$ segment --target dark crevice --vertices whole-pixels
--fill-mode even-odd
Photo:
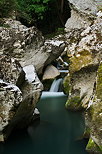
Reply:
[[[69,6],[69,4],[67,0],[58,0],[54,2],[50,4],[49,3],[50,8],[51,9],[47,11],[44,16],[43,20],[38,20],[37,23],[37,27],[41,32],[42,30],[43,35],[49,34],[59,31],[63,31],[65,24],[68,18],[70,18],[71,14],[71,10]]]
[[[43,35],[45,35],[59,32],[60,33],[64,31],[65,24],[68,18],[70,18],[71,14],[71,10],[69,5],[68,0],[53,0],[55,1],[50,1],[48,5],[48,9],[44,12],[43,17],[43,19],[38,19],[38,17],[37,17],[32,14],[32,19],[34,19],[34,22],[30,21],[30,23],[26,20],[28,19],[23,17],[25,16],[21,15],[20,14],[20,17],[18,13],[17,20],[20,20],[22,24],[28,27],[35,26],[41,31]]]

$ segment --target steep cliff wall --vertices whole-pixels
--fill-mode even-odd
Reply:
[[[102,63],[101,65],[102,57],[102,1],[98,0],[79,0],[77,1],[73,0],[69,0],[70,6],[72,10],[71,16],[68,20],[66,24],[66,32],[67,47],[66,47],[68,59],[69,59],[69,73],[66,77],[63,84],[64,84],[65,90],[68,95],[69,95],[68,99],[66,103],[66,108],[74,111],[83,110],[85,111],[86,125],[86,129],[87,127],[89,131],[90,129],[89,141],[87,147],[86,147],[90,154],[91,153],[101,153],[102,151],[102,101],[101,90],[102,86],[101,82],[102,70],[101,71]]]

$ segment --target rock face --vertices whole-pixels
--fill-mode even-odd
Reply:
[[[89,104],[90,108],[88,108],[88,112],[86,114],[86,122],[89,128],[91,128],[90,131],[90,135],[91,133],[90,139],[86,148],[88,150],[86,151],[100,153],[102,152],[102,93],[101,95],[102,91],[102,83],[101,85],[102,81],[102,62],[101,62],[98,69],[97,74],[96,83],[96,87],[93,97],[89,102]]]
[[[27,126],[34,118],[34,111],[36,104],[38,101],[40,97],[43,87],[36,74],[33,65],[25,66],[26,67],[22,68],[18,61],[8,56],[1,55],[0,58],[0,141],[4,141],[8,136],[12,130],[12,129],[17,128],[22,128]]]
[[[0,141],[4,141],[4,138],[10,134],[5,130],[8,125],[9,125],[11,121],[14,116],[17,109],[22,100],[22,95],[20,89],[16,86],[12,84],[5,82],[4,81],[0,79]],[[11,129],[8,130],[11,131]]]
[[[71,8],[72,9],[71,12],[71,18],[68,19],[65,26],[66,27],[66,31],[70,31],[68,30],[78,28],[78,29],[82,28],[85,28],[93,23],[93,19],[97,18],[96,17],[96,15],[99,10],[100,9],[101,9],[102,4],[101,0],[76,0],[78,1],[74,0],[68,0]]]
[[[102,93],[101,95],[102,87],[102,83],[101,85],[102,79],[101,80],[102,72],[102,20],[102,13],[101,11],[102,7],[102,3],[99,1],[89,0],[81,1],[69,0],[72,10],[72,16],[68,21],[67,31],[66,35],[67,47],[67,54],[69,61],[69,73],[65,78],[63,83],[65,92],[69,95],[69,97],[66,103],[66,108],[74,111],[83,110],[85,111],[86,126],[90,129],[89,141],[88,144],[86,148],[89,152],[90,153],[98,153],[100,154],[102,151],[102,97]],[[80,18],[75,17],[75,11],[77,13],[76,15],[80,16]],[[85,20],[85,24],[83,24],[84,18],[88,18]],[[73,17],[77,18],[75,21]],[[89,22],[89,17],[90,19],[91,22]],[[74,20],[74,21],[72,24],[72,20]],[[98,5],[101,4],[100,6]]]
[[[27,65],[33,64],[35,67],[38,74],[42,73],[42,71],[43,67],[47,65],[57,58],[61,53],[64,49],[65,46],[64,41],[60,41],[56,38],[53,40],[47,40],[45,41],[40,31],[39,31],[34,27],[27,28],[27,27],[23,25],[18,21],[10,19],[3,19],[3,21],[2,22],[4,26],[2,27],[0,27],[0,55],[3,54],[9,55],[17,59],[23,67]]]
[[[52,40],[46,40],[45,42],[44,38],[41,33],[37,28],[33,27],[29,28],[23,25],[18,21],[11,19],[0,19],[1,24],[3,25],[0,29],[0,141],[4,141],[10,133],[11,132],[13,128],[24,127],[25,127],[34,119],[34,115],[36,116],[35,112],[34,111],[36,104],[38,101],[40,97],[43,87],[36,74],[35,70],[36,68],[37,73],[41,75],[43,68],[57,58],[63,51],[65,47],[65,45],[64,41],[60,41],[57,37]]]
[[[99,17],[97,17],[97,19],[92,26],[86,27],[88,28],[83,31],[79,31],[79,30],[71,33],[67,35],[68,44],[68,48],[67,52],[70,62],[69,70],[70,72],[70,84],[72,88],[69,88],[69,99],[66,105],[66,106],[71,107],[72,103],[71,103],[74,98],[78,99],[78,103],[80,99],[80,104],[82,108],[87,108],[88,106],[88,102],[90,97],[93,93],[96,81],[96,77],[98,66],[101,60],[102,54],[101,49],[102,51],[102,42],[101,38],[102,32],[102,19]],[[75,110],[80,110],[80,106]],[[77,103],[76,101],[76,105],[77,107]],[[80,41],[79,39],[80,37]]]

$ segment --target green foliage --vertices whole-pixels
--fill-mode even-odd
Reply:
[[[16,6],[17,6],[16,0],[0,0],[0,17],[6,17],[10,15],[13,11],[14,10],[16,10]]]
[[[46,11],[49,9],[49,2],[53,2],[55,0],[17,0],[18,6],[18,10],[20,18],[21,18],[25,20],[27,20],[27,21],[30,25],[30,22],[32,22],[36,20],[42,20]]]
[[[21,21],[21,23],[27,26],[32,26],[34,25],[38,27],[42,32],[42,29],[44,34],[54,32],[59,33],[63,32],[63,30],[59,28],[56,32],[56,27],[62,27],[62,22],[63,18],[61,14],[60,14],[62,2],[62,0],[0,0],[0,18],[6,17],[10,17],[16,15],[16,19]]]
[[[33,18],[39,19],[42,20],[45,12],[49,9],[49,2],[53,2],[55,0],[0,0],[0,15],[1,17],[5,17],[9,15],[13,10],[15,10],[19,13],[16,13],[23,18],[29,20],[33,20]]]
[[[94,141],[92,138],[90,138],[87,145],[86,150],[90,153],[94,153],[101,154],[102,150],[102,146],[98,146]]]

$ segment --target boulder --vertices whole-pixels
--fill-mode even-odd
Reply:
[[[7,56],[1,55],[0,68],[0,93],[0,141],[4,141],[9,135],[14,128],[23,128],[28,126],[30,122],[36,118],[35,110],[36,104],[40,98],[41,92],[43,88],[42,84],[38,78],[33,65],[26,66],[22,68],[19,62],[16,60]]]
[[[45,42],[43,35],[42,37],[42,33],[35,27],[34,26],[29,28],[23,25],[18,21],[8,18],[10,19],[2,19],[2,21],[1,21],[3,26],[1,27],[0,28],[0,55],[3,54],[8,55],[12,57],[17,59],[20,63],[22,67],[26,66],[31,64],[35,66],[37,73],[41,74],[44,66],[48,65],[49,64],[59,56],[64,49],[65,48],[65,44],[64,41],[61,41],[56,38],[50,40],[46,40]]]
[[[64,41],[60,41],[59,38],[54,38],[51,40],[46,40],[43,45],[44,46],[42,46],[39,48],[35,50],[30,49],[32,48],[27,49],[27,51],[20,63],[21,63],[22,66],[29,65],[29,64],[33,64],[35,67],[38,74],[41,74],[43,72],[43,68],[49,64],[57,58],[63,51],[65,47],[65,45]]]
[[[58,69],[52,65],[48,65],[45,70],[43,76],[42,80],[43,78],[43,80],[54,79],[58,76],[60,75],[60,73]]]

